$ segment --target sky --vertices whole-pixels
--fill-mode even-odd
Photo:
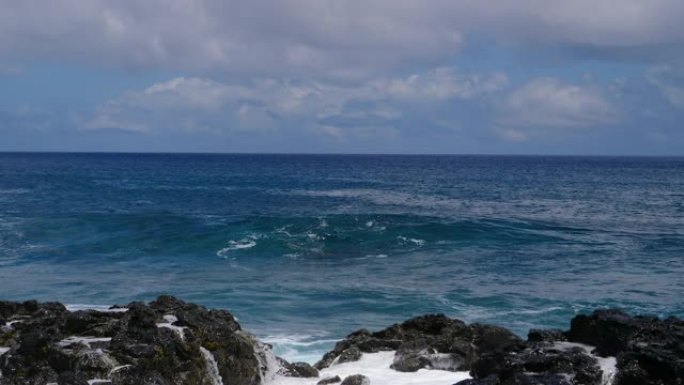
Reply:
[[[662,155],[684,155],[684,0],[671,0],[144,0],[0,0],[0,151],[182,152],[472,154]]]

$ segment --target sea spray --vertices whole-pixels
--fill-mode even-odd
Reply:
[[[276,376],[266,385],[314,385],[323,378],[338,376],[342,379],[355,374],[362,374],[369,378],[372,385],[437,385],[454,384],[460,381],[471,378],[468,372],[464,371],[457,372],[441,370],[430,370],[422,369],[415,372],[399,372],[390,368],[395,354],[393,350],[374,353],[364,353],[358,361],[340,363],[321,370],[319,378],[299,378]]]
[[[254,347],[254,353],[256,358],[259,363],[259,372],[261,383],[264,384],[272,382],[280,370],[281,366],[272,350],[271,346],[259,340],[255,337],[250,335],[250,338]]]
[[[177,326],[173,324],[178,321],[177,317],[173,315],[166,315],[162,318],[167,322],[161,323],[156,324],[158,328],[167,328],[173,330],[179,337],[183,341],[185,341],[185,330],[188,327]]]
[[[219,371],[217,363],[212,353],[204,347],[200,347],[201,353],[206,363],[206,372],[210,379],[212,385],[224,385],[221,377]]]
[[[593,346],[579,343],[560,341],[554,343],[553,348],[563,351],[567,351],[575,348],[579,348],[588,355],[596,360],[602,372],[602,376],[601,385],[612,385],[617,372],[617,362],[616,357],[608,356],[610,357],[602,357],[592,353],[596,348]]]
[[[10,348],[8,347],[1,347],[0,345],[0,357],[2,357],[5,353],[9,352]],[[0,369],[0,378],[2,378],[2,372]]]

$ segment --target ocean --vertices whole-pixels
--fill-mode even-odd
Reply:
[[[633,313],[684,316],[684,158],[505,156],[253,155],[0,153],[0,298],[11,300],[34,299],[60,301],[76,308],[152,300],[159,294],[173,294],[184,300],[232,311],[243,327],[275,346],[275,352],[291,360],[315,361],[339,339],[359,328],[379,329],[423,313],[442,313],[470,322],[497,323],[525,336],[529,328],[550,327],[567,328],[570,317],[600,307],[618,307]]]

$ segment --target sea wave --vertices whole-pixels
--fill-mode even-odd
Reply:
[[[0,189],[0,195],[9,195],[26,194],[30,192],[31,190],[23,188],[10,188],[6,189]]]
[[[255,247],[257,244],[256,240],[249,238],[245,238],[237,241],[232,240],[227,243],[229,244],[227,247],[223,248],[216,253],[217,256],[224,258],[228,257],[231,253],[238,250],[249,249]]]
[[[262,336],[261,340],[273,346],[274,353],[290,362],[306,362],[312,364],[321,359],[324,353],[330,350],[340,339],[332,339],[328,337],[327,333],[321,333],[317,334],[277,334]]]
[[[408,238],[404,236],[399,236],[396,238],[405,243],[410,243],[414,244],[419,247],[425,245],[426,240],[413,238]]]
[[[540,220],[547,221],[551,218],[569,223],[586,225],[591,224],[596,228],[604,228],[609,224],[624,231],[640,233],[644,231],[644,224],[674,225],[681,226],[680,221],[670,214],[672,201],[655,199],[643,203],[643,197],[633,193],[614,191],[615,194],[621,194],[620,199],[606,200],[600,199],[588,200],[584,199],[540,198],[501,199],[497,197],[464,198],[440,194],[428,194],[416,191],[411,192],[370,188],[344,188],[340,189],[304,190],[300,189],[286,190],[269,190],[269,194],[352,200],[383,207],[401,207],[402,212],[446,218],[515,218],[523,220]],[[649,209],[626,213],[625,206],[647,205]],[[362,204],[358,207],[368,213],[369,208]],[[352,211],[354,207],[344,206]]]

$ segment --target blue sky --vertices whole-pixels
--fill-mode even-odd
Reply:
[[[491,0],[266,0],[262,1],[176,0],[78,0],[0,0],[0,151],[72,151],[398,153],[684,155],[684,3],[680,0]]]

